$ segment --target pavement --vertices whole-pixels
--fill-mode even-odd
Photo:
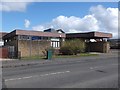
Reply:
[[[4,86],[6,86],[8,88],[118,88],[118,51],[116,50],[114,50],[107,54],[101,54],[98,56],[83,57],[71,58],[61,58],[53,60],[43,60],[45,61],[39,60],[41,61],[37,60],[35,62],[31,61],[28,62],[30,63],[36,63],[36,65],[26,65],[18,67],[14,67],[4,68],[2,70],[3,73],[2,73],[4,81]],[[27,62],[22,62],[27,64],[29,63]],[[11,62],[11,65],[15,63]],[[19,62],[21,61],[17,61],[15,62]]]
[[[34,65],[43,64],[54,63],[69,62],[75,61],[79,60],[77,61],[82,60],[83,61],[87,59],[92,59],[90,60],[97,59],[107,58],[114,57],[118,57],[118,50],[112,50],[108,53],[100,53],[92,52],[92,54],[98,54],[98,56],[90,56],[84,57],[86,56],[80,57],[66,58],[54,58],[51,60],[47,60],[43,59],[39,60],[27,60],[13,59],[5,59],[0,62],[2,62],[2,66],[0,67],[5,68],[16,67],[27,66]]]

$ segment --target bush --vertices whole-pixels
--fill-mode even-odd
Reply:
[[[77,55],[78,53],[85,52],[85,42],[83,40],[79,39],[72,39],[74,40],[69,40],[65,41],[63,45],[60,50],[61,53],[65,55]]]

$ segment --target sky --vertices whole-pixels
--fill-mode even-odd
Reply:
[[[2,24],[0,27],[2,30],[0,31],[9,32],[10,32],[16,29],[29,30],[33,30],[42,31],[49,28],[60,29],[61,29],[67,33],[87,32],[94,31],[98,31],[102,32],[111,33],[113,34],[113,38],[117,38],[118,36],[118,3],[116,2],[18,2],[2,2],[4,3],[0,3],[0,13]]]

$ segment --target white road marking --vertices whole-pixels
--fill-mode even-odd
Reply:
[[[32,78],[34,76],[30,76],[28,77],[23,77],[23,79]]]
[[[50,74],[45,74],[45,76],[46,76]]]
[[[90,67],[90,69],[95,69],[92,67]]]
[[[12,79],[7,79],[4,81],[16,80],[18,79],[16,78]]]
[[[56,73],[51,73],[51,75],[58,74]]]
[[[18,80],[23,79],[21,78],[14,78],[12,79],[8,79],[4,80],[7,81]]]
[[[95,69],[105,67],[107,66],[98,66],[96,67],[91,67],[88,69]],[[111,64],[112,66],[117,65],[119,64]]]
[[[65,71],[63,72],[58,72],[46,74],[40,75],[29,76],[25,77],[17,78],[5,79],[5,81],[12,81],[16,80],[27,79],[35,77],[39,77],[42,76],[40,77],[45,76],[54,75],[66,73],[69,73],[71,71]]]
[[[67,71],[65,72],[69,72],[71,71]]]
[[[62,72],[57,72],[57,74],[60,74]]]

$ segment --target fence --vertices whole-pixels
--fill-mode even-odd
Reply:
[[[0,47],[0,58],[8,58],[9,53],[8,52],[8,48],[6,47]]]
[[[0,47],[0,58],[9,58],[13,59],[17,58],[20,59],[21,57],[21,52],[10,51],[8,47]]]
[[[20,59],[21,57],[21,52],[8,52],[8,58],[15,59],[15,58]]]

